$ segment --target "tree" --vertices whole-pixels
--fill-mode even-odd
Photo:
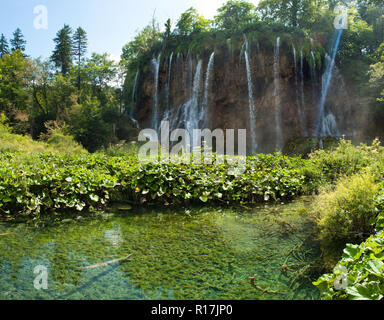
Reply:
[[[123,63],[128,64],[130,63],[141,55],[150,52],[156,42],[160,40],[161,34],[157,26],[152,24],[147,26],[136,35],[133,41],[130,42],[125,45],[122,50],[123,51],[121,57]]]
[[[196,33],[204,31],[207,31],[210,23],[210,21],[206,19],[202,16],[200,16],[195,8],[192,7],[182,14],[176,25],[178,34],[184,36],[190,35],[192,33]]]
[[[25,42],[24,37],[20,29],[18,27],[15,32],[13,34],[13,39],[10,40],[12,48],[11,46],[11,50],[14,51],[19,50],[22,52],[26,51],[25,50],[26,40]]]
[[[215,23],[219,28],[229,30],[236,30],[240,29],[245,25],[250,23],[253,21],[258,19],[255,12],[256,7],[253,4],[243,0],[230,0],[217,10],[218,14],[215,18]]]
[[[308,27],[315,22],[318,18],[319,10],[323,6],[323,1],[309,0],[262,0],[259,4],[257,10],[260,12],[262,20],[269,22],[279,22],[285,25],[295,27]]]
[[[9,48],[8,43],[4,35],[5,34],[1,34],[0,41],[0,58],[1,58],[5,55],[9,53]]]
[[[24,57],[20,50],[16,50],[10,54],[5,55],[0,61],[0,111],[4,111],[8,118],[12,118],[17,112],[26,110],[30,96],[28,92],[28,86],[30,75],[30,61]]]
[[[56,68],[60,69],[62,74],[67,75],[72,65],[73,43],[71,35],[73,30],[67,25],[63,25],[65,26],[60,30],[58,32],[54,41],[56,45],[51,58]]]
[[[164,26],[165,26],[164,38],[167,39],[169,39],[171,35],[172,32],[171,29],[172,28],[171,19],[168,19],[165,24]]]
[[[85,31],[80,27],[75,31],[73,38],[73,53],[76,58],[77,62],[77,70],[78,76],[77,83],[78,91],[82,90],[81,89],[81,66],[85,55],[87,50],[87,35]]]
[[[384,41],[379,48],[376,53],[377,58],[377,62],[370,66],[370,70],[368,74],[370,78],[369,83],[370,83],[371,93],[374,99],[373,103],[374,111],[373,118],[377,128],[379,128],[383,133],[383,128],[382,124],[384,119]]]

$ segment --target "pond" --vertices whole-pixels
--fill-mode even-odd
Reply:
[[[319,276],[314,272],[304,272],[310,263],[315,264],[320,255],[319,247],[313,239],[313,226],[306,215],[311,199],[303,198],[288,204],[266,205],[249,208],[230,207],[144,208],[125,211],[112,210],[92,217],[52,224],[39,227],[24,223],[0,223],[0,299],[96,299],[159,300],[164,299],[222,300],[319,299],[319,292],[311,283]],[[34,280],[39,274],[34,273],[36,266],[45,266],[48,272],[47,289],[35,289]],[[106,265],[101,264],[130,255],[130,259]],[[252,285],[250,277],[255,277]]]

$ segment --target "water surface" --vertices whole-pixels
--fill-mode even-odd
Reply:
[[[290,204],[261,206],[254,208],[170,208],[140,209],[123,212],[101,214],[96,217],[65,223],[58,223],[43,227],[36,227],[29,224],[0,223],[0,234],[11,233],[7,236],[0,236],[0,299],[197,299],[244,299],[248,300],[265,299],[319,299],[318,290],[310,283],[317,278],[317,274],[308,274],[304,277],[297,277],[302,268],[319,257],[319,250],[315,242],[311,240],[313,228],[305,214],[308,206],[306,199],[301,199]],[[35,290],[33,283],[35,278],[34,269],[37,265],[45,265],[48,271],[48,290]],[[92,269],[83,269],[85,267],[124,257],[130,254],[131,260]],[[251,285],[250,277],[254,276],[257,289]]]

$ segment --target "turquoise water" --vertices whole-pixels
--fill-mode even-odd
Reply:
[[[0,234],[9,234],[0,237],[0,299],[181,299],[235,299],[255,300],[260,299],[319,299],[318,291],[311,283],[319,274],[305,272],[304,277],[297,277],[301,270],[319,257],[319,248],[312,238],[312,226],[305,215],[309,202],[304,198],[290,204],[261,206],[254,208],[172,208],[140,209],[121,212],[99,214],[90,218],[77,220],[40,227],[22,223],[0,223]],[[47,267],[47,289],[34,289],[34,268],[39,265]],[[131,255],[130,260],[89,269],[85,267],[121,258]],[[250,277],[254,276],[257,289],[251,285]]]

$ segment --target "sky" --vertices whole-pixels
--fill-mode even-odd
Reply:
[[[173,27],[183,11],[191,7],[196,8],[200,14],[207,18],[214,18],[217,8],[221,7],[226,0],[100,0],[1,0],[0,19],[0,33],[4,34],[8,40],[12,37],[12,33],[19,27],[22,31],[27,42],[26,54],[35,58],[39,57],[48,58],[54,49],[54,39],[58,30],[65,24],[69,24],[74,29],[80,26],[88,33],[88,57],[92,52],[103,53],[108,52],[113,59],[118,59],[125,44],[133,39],[136,33],[151,22],[153,14],[162,28],[168,18],[172,19]],[[250,0],[248,1],[257,4],[258,0]]]

